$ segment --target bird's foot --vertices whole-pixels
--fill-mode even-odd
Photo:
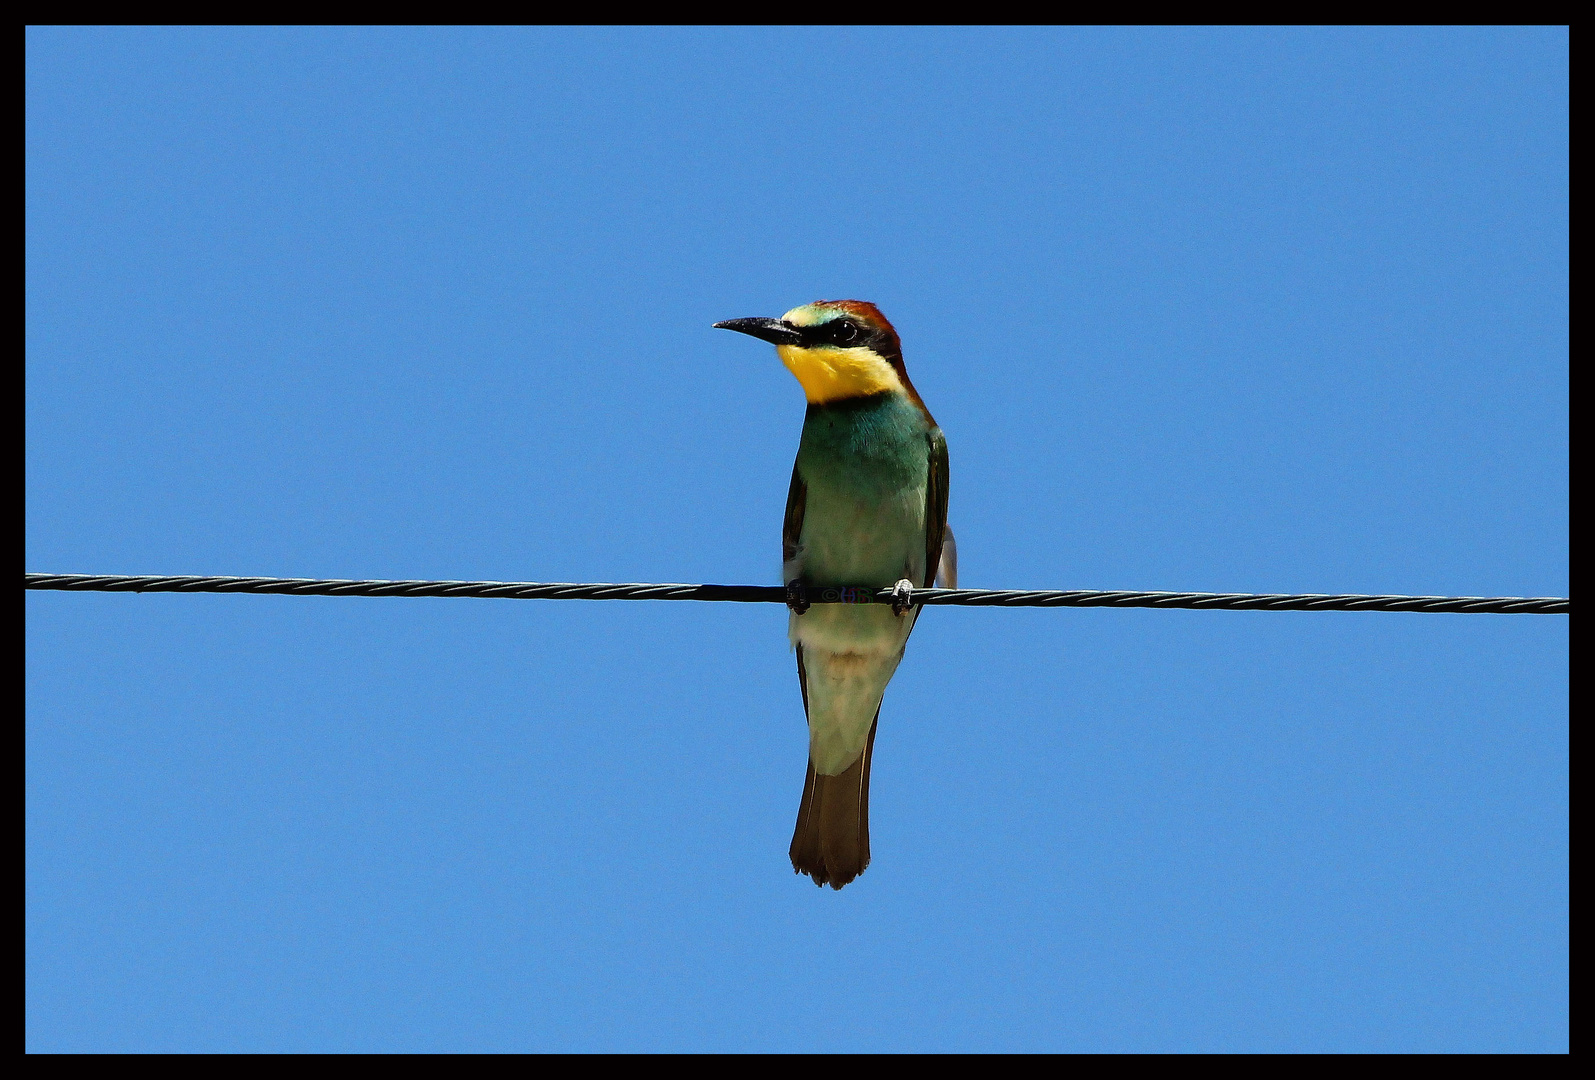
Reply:
[[[786,585],[786,603],[792,613],[796,615],[802,615],[809,609],[810,605],[804,584],[798,581],[792,581]]]
[[[895,615],[900,617],[904,616],[912,605],[913,583],[907,579],[900,579],[894,586],[892,590],[892,609]]]

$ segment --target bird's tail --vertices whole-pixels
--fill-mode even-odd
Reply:
[[[811,758],[789,855],[796,873],[809,875],[819,887],[827,884],[838,890],[862,873],[870,861],[868,810],[870,765],[878,715],[878,710],[863,751],[856,761],[840,774],[831,776],[817,774]]]

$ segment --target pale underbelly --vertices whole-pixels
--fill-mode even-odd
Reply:
[[[789,615],[789,639],[803,650],[809,716],[811,761],[821,775],[835,775],[845,770],[862,752],[886,688],[899,663],[918,612],[899,617],[885,604],[813,604],[803,615]],[[873,505],[811,498],[797,556],[782,568],[785,582],[801,579],[815,587],[830,585],[891,586],[904,577],[920,585],[924,572],[924,493],[922,489]]]

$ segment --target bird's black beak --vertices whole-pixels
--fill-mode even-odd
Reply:
[[[726,329],[750,335],[775,344],[797,344],[803,339],[798,331],[777,319],[760,317],[727,320],[713,324],[714,328]]]

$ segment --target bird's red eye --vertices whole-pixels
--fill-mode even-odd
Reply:
[[[839,343],[845,344],[856,340],[859,335],[859,330],[856,324],[846,319],[835,322],[831,332],[832,339]]]

